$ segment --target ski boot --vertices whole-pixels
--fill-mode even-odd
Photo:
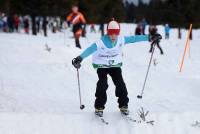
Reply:
[[[81,49],[81,45],[80,44],[79,39],[75,39],[76,48],[77,47]]]
[[[97,109],[95,109],[95,115],[99,117],[103,117],[103,109],[101,108]]]
[[[129,111],[127,106],[122,106],[124,107],[120,107],[120,110],[121,114],[127,116],[125,115],[129,115]]]

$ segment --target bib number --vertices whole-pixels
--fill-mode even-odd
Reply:
[[[108,63],[109,65],[113,65],[114,61],[115,60],[109,60]]]

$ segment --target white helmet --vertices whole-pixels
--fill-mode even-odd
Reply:
[[[107,26],[107,34],[110,35],[114,34],[119,35],[120,31],[120,26],[118,22],[114,20],[113,20],[109,22]]]

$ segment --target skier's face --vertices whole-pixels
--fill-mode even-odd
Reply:
[[[77,13],[78,11],[78,7],[77,6],[73,6],[72,8],[72,12]]]
[[[113,34],[109,35],[109,36],[113,43],[114,42],[117,40],[118,36],[117,34]]]

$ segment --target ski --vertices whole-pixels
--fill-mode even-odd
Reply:
[[[106,121],[105,120],[103,117],[100,117],[101,122],[107,125],[110,124]]]
[[[105,124],[106,125],[110,124],[104,119],[104,118],[97,115],[95,115],[98,120],[102,122],[101,123]]]
[[[135,122],[137,121],[128,115],[121,114],[124,119],[131,122]]]

